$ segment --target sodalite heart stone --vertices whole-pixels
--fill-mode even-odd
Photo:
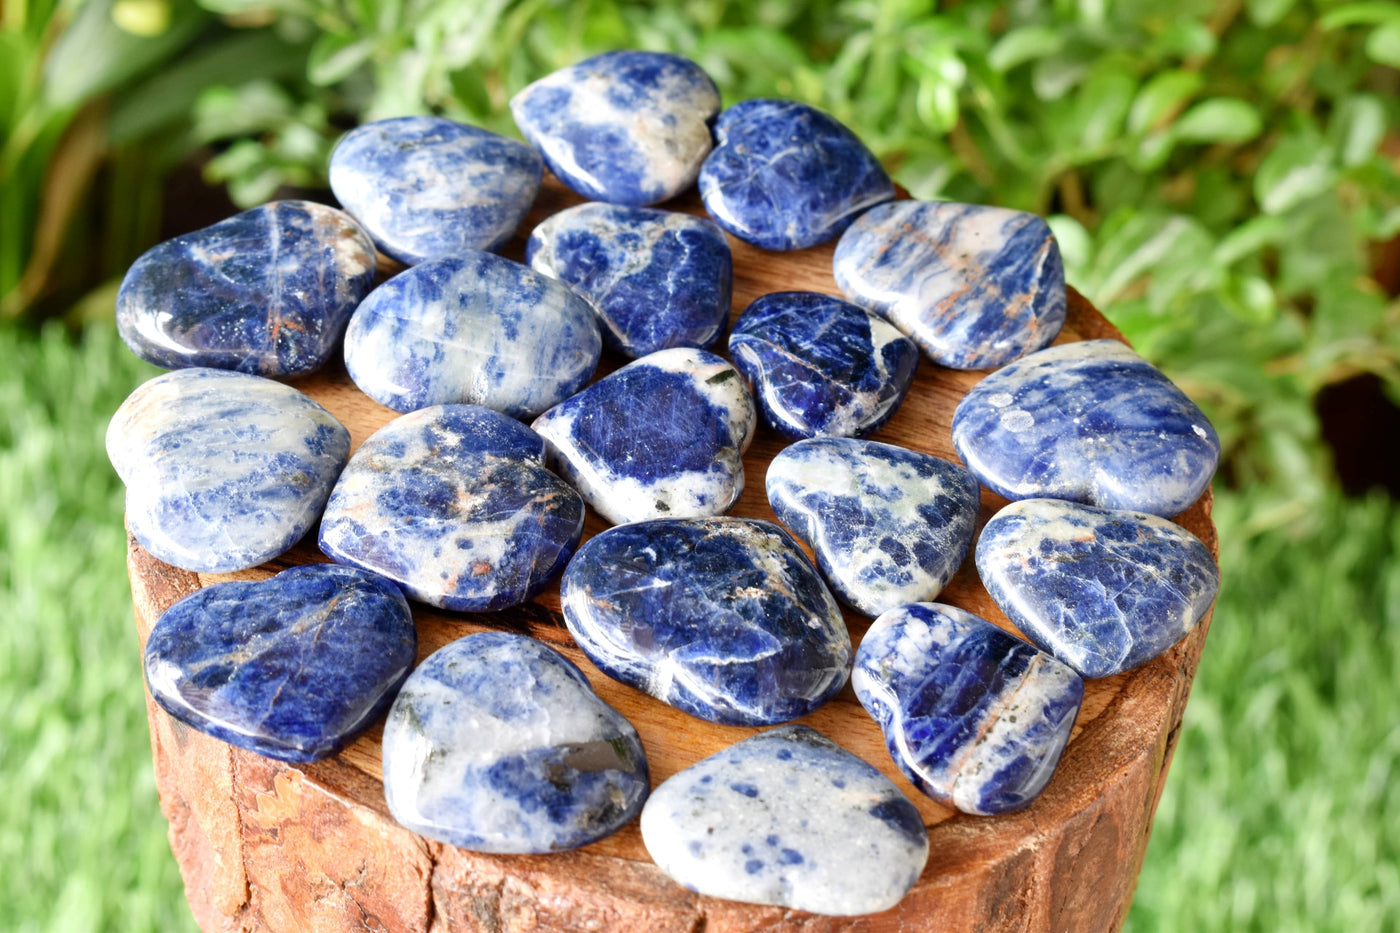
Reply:
[[[952,425],[952,440],[961,458],[982,483],[1008,499],[1059,498],[1115,509],[1137,510],[1164,516],[1177,515],[1195,502],[1209,484],[1219,460],[1220,444],[1215,430],[1200,409],[1158,370],[1119,341],[1104,339],[1064,344],[1032,354],[983,379],[957,404]]]
[[[176,719],[228,743],[283,761],[310,762],[332,755],[380,717],[414,664],[417,637],[408,604],[397,587],[385,579],[345,566],[318,564],[292,568],[266,581],[218,583],[205,588],[171,605],[152,629],[144,650],[144,671],[153,699]]]
[[[641,828],[644,841],[657,866],[687,888],[709,896],[842,916],[880,912],[896,905],[921,874],[928,857],[928,836],[918,811],[894,784],[872,767],[814,730],[790,725],[751,737],[678,773],[656,788],[642,811]]]
[[[687,713],[714,722],[743,725],[773,724],[805,715],[828,701],[845,684],[851,655],[851,642],[838,608],[809,561],[789,535],[773,523],[750,519],[717,518],[639,522],[609,529],[585,543],[567,569],[561,587],[561,602],[567,627],[585,653],[602,671]]]
[[[351,449],[349,432],[320,405],[296,389],[261,377],[215,369],[189,368],[168,373],[146,382],[122,403],[109,425],[105,444],[110,461],[126,487],[126,521],[131,533],[154,557],[195,572],[223,573],[254,567],[289,550],[317,520]]]
[[[735,365],[754,386],[760,410],[769,425],[790,438],[863,435],[877,429],[897,410],[911,384],[918,358],[918,348],[890,324],[841,299],[810,292],[787,292],[765,295],[754,302],[740,315],[728,342]]]
[[[589,505],[610,522],[619,523],[662,517],[697,517],[721,514],[731,507],[743,490],[743,454],[752,439],[756,410],[738,372],[725,360],[705,350],[678,348],[657,352],[620,369],[540,416],[531,426],[549,443],[551,465],[577,488]]]
[[[418,601],[457,611],[494,611],[521,603],[536,595],[568,561],[582,533],[585,506],[573,489],[543,466],[545,442],[522,424],[496,412],[474,406],[450,405],[426,408],[391,421],[365,441],[348,463],[328,501],[319,534],[320,549],[333,559],[387,576]]]
[[[1191,533],[1165,519],[1143,513],[1105,510],[1052,499],[1032,499],[1010,504],[987,524],[977,545],[976,562],[987,591],[1027,638],[1088,678],[1110,676],[1150,661],[1192,631],[1211,605],[1219,587],[1219,571],[1207,547]]]
[[[714,127],[718,143],[701,168],[698,187],[707,210],[721,226],[742,240],[772,251],[799,249],[822,243],[838,235],[865,209],[895,197],[895,187],[875,157],[849,129],[825,113],[795,101],[761,99],[742,101],[721,113]]]
[[[481,129],[433,116],[408,116],[367,123],[352,130],[339,141],[330,160],[329,183],[338,201],[365,226],[382,252],[406,264],[458,256],[468,250],[495,250],[507,242],[523,220],[537,194],[544,167],[539,156],[529,145]]]
[[[678,55],[630,50],[605,53],[548,75],[521,90],[509,103],[517,125],[527,140],[539,149],[551,171],[572,189],[589,199],[629,205],[646,205],[669,199],[690,187],[712,145],[709,122],[720,108],[719,94],[711,78],[695,63]]]
[[[1047,345],[1059,334],[1065,319],[1067,301],[1062,260],[1056,241],[1044,220],[1034,214],[994,207],[944,202],[902,201],[876,206],[855,219],[838,243],[832,266],[837,283],[850,300],[887,318],[941,365],[961,369],[994,368]]]
[[[1083,698],[1084,682],[1069,667],[982,619],[955,607],[933,603],[920,603],[888,611],[874,622],[861,643],[852,680],[858,698],[883,729],[892,759],[917,787],[941,802],[968,813],[990,815],[1025,808],[1047,785],[1061,756]]]
[[[727,238],[715,224],[702,218],[650,208],[585,203],[552,215],[534,229],[527,244],[527,259],[535,270],[565,281],[591,303],[597,315],[604,342],[612,349],[634,358],[672,347],[707,347],[716,341],[728,317],[732,288],[732,260]]]
[[[353,310],[372,285],[378,261],[370,236],[346,213],[308,201],[279,201],[256,207],[209,227],[169,240],[147,251],[129,268],[116,298],[116,324],[122,339],[136,356],[164,368],[211,367],[269,376],[296,376],[319,369],[331,355]]]
[[[593,374],[601,353],[601,338],[590,305],[560,282],[493,254],[468,249],[459,257],[422,263],[386,281],[363,301],[346,330],[345,356],[348,373],[365,394],[387,406],[405,412],[433,405],[462,403],[486,406],[517,418],[532,417],[580,390]]]
[[[814,550],[825,579],[846,602],[867,615],[876,616],[892,608],[934,598],[957,572],[972,542],[979,503],[979,485],[967,470],[936,457],[881,443],[844,438],[819,438],[797,442],[780,452],[771,463],[765,480],[768,499],[779,519]]]
[[[544,853],[584,846],[614,832],[638,814],[649,792],[649,772],[638,733],[624,717],[597,696],[577,667],[552,649],[528,637],[501,632],[481,632],[450,643],[427,658],[404,684],[387,719],[383,740],[384,791],[390,811],[399,822],[418,833],[463,848],[490,853]]]

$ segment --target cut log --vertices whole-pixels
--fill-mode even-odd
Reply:
[[[1185,639],[1142,669],[1088,683],[1085,701],[1058,771],[1041,797],[1025,811],[998,817],[971,817],[946,809],[914,789],[889,759],[879,730],[849,689],[803,721],[881,769],[918,805],[930,833],[930,862],[900,905],[879,915],[834,918],[695,895],[669,879],[649,859],[635,823],[587,849],[544,856],[500,856],[472,853],[425,839],[395,824],[384,803],[378,725],[335,758],[297,767],[236,749],[179,724],[147,698],[158,787],[191,908],[205,933],[232,931],[370,930],[415,933],[470,931],[859,931],[1107,931],[1119,928],[1131,898],[1210,618]],[[498,613],[463,616],[415,605],[420,658],[466,633],[495,628],[530,634],[560,650],[583,669],[601,696],[633,721],[643,739],[655,783],[757,730],[702,723],[600,673],[574,645],[560,617],[557,584],[531,604]],[[984,375],[944,369],[924,360],[905,405],[874,438],[954,460],[949,427],[957,400]],[[255,570],[229,575],[196,574],[165,565],[130,540],[129,567],[140,640],[172,602],[216,581],[265,578],[294,564],[323,560],[312,537],[279,560]],[[831,246],[779,255],[733,241],[736,313],[764,292],[805,289],[839,295],[831,275]],[[396,414],[360,394],[339,366],[295,384],[328,407],[349,428],[355,446]],[[765,467],[786,442],[762,427],[745,459],[747,487],[733,514],[773,519],[764,494]],[[970,557],[940,598],[1014,631],[980,584]],[[1071,288],[1067,326],[1057,342],[1122,336]],[[1176,520],[1217,551],[1208,493]],[[550,179],[524,228],[579,200]],[[979,527],[1005,503],[984,489]],[[870,620],[848,613],[853,642],[858,643]],[[702,214],[694,195],[672,207]],[[505,254],[521,259],[523,237]],[[585,537],[604,528],[590,517]]]

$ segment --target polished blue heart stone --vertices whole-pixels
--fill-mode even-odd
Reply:
[[[217,583],[200,590],[172,605],[153,626],[144,650],[145,679],[155,701],[175,718],[223,741],[281,761],[312,762],[334,754],[375,721],[388,707],[415,660],[416,634],[408,603],[395,585],[375,575],[330,563],[291,568],[265,581]]]
[[[988,376],[971,389],[955,409],[951,438],[961,458],[982,483],[1008,499],[1060,498],[1113,509],[1138,510],[1168,517],[1186,510],[1208,487],[1219,460],[1220,442],[1213,427],[1198,407],[1161,372],[1117,340],[1104,339],[1065,344],[1034,353]]]
[[[864,435],[877,429],[898,409],[911,384],[918,359],[918,347],[890,324],[839,298],[810,292],[786,292],[764,295],[750,305],[738,319],[728,342],[733,362],[754,387],[760,410],[769,426],[791,438]]]
[[[717,144],[700,169],[699,190],[707,210],[721,226],[742,240],[772,251],[799,249],[822,243],[838,235],[865,209],[895,197],[895,187],[876,158],[850,130],[824,112],[794,101],[761,99],[740,102],[722,112],[715,125]]]
[[[562,283],[500,256],[466,249],[457,257],[422,263],[395,276],[373,291],[356,311],[344,336],[346,368],[360,390],[382,404],[402,412],[440,404],[476,404],[519,418],[534,416],[581,389],[593,374],[601,353],[601,337],[590,305]]]
[[[1028,639],[1087,677],[1106,677],[1148,662],[1191,632],[1213,603],[1219,584],[1219,572],[1211,553],[1197,537],[1170,521],[1144,513],[1107,510],[1051,499],[1029,499],[1011,504],[996,515],[983,530],[975,553],[978,570],[990,595]]]
[[[550,648],[524,635],[485,631],[451,642],[425,659],[404,684],[387,718],[383,739],[384,794],[393,817],[415,832],[462,848],[489,853],[547,853],[586,845],[613,833],[637,815],[649,791],[648,765],[639,737],[629,722],[594,693],[579,668]]]
[[[990,815],[1023,809],[1042,791],[1051,778],[1067,742],[1084,694],[1083,680],[1066,665],[969,612],[936,603],[917,603],[886,612],[870,626],[857,653],[852,681],[858,698],[882,728],[892,759],[918,788],[945,804],[971,814]]]
[[[656,788],[641,813],[642,838],[658,867],[684,886],[707,896],[833,915],[863,915],[887,910],[897,904],[922,873],[929,853],[929,839],[918,809],[878,770],[809,727],[787,726],[750,737],[676,774]]]
[[[690,187],[712,145],[709,123],[720,107],[719,93],[710,77],[694,62],[674,54],[627,50],[604,53],[550,74],[519,91],[509,104],[522,135],[539,150],[550,170],[572,189],[589,199],[628,205],[653,204],[673,197]]]
[[[979,504],[980,486],[966,469],[937,457],[881,443],[844,438],[814,438],[785,447],[771,462],[766,479],[768,500],[780,520],[813,549],[825,579],[847,603],[873,617],[898,606],[933,599],[957,572],[972,542]]]
[[[389,422],[364,442],[347,465],[328,501],[318,537],[322,551],[332,558],[385,576],[397,582],[412,599],[458,611],[489,611],[516,605],[535,596],[568,561],[582,533],[585,506],[573,489],[543,466],[545,442],[522,424],[496,412],[475,406],[449,405],[422,409]]]
[[[167,373],[143,384],[120,406],[107,429],[106,444],[109,459],[126,487],[126,521],[131,534],[154,556],[176,566],[197,572],[224,573],[256,566],[287,551],[315,524],[350,451],[350,433],[325,409],[298,390],[262,377],[214,369],[190,368]]]
[[[707,347],[716,341],[728,317],[732,288],[732,257],[726,236],[713,222],[700,218],[651,208],[585,203],[554,214],[534,229],[527,244],[527,259],[536,271],[564,280],[593,305],[606,345],[633,359],[671,347]]]
[[[406,265],[460,255],[467,250],[495,250],[505,244],[519,227],[537,194],[544,168],[538,154],[526,144],[475,127],[434,116],[406,116],[372,122],[353,129],[340,140],[330,158],[329,183],[339,202],[364,225],[383,252]]]
[[[352,217],[336,209],[306,201],[279,201],[256,207],[214,225],[161,243],[142,255],[126,273],[116,299],[116,325],[123,340],[136,356],[163,368],[211,367],[269,376],[295,376],[318,370],[331,356],[353,310],[372,285],[378,263],[373,243]]]
[[[648,520],[614,527],[587,541],[567,568],[561,586],[561,602],[567,627],[585,653],[602,671],[687,713],[714,722],[745,725],[775,724],[803,716],[825,703],[846,683],[852,645],[838,607],[813,567],[789,535],[772,523],[747,518]]]

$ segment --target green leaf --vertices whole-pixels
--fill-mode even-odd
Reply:
[[[314,84],[325,86],[342,81],[367,62],[376,49],[377,38],[373,36],[356,39],[352,36],[332,33],[323,33],[312,46],[307,61],[307,77]]]
[[[1033,89],[1037,97],[1046,101],[1055,100],[1061,97],[1083,80],[1090,68],[1082,58],[1057,56],[1043,59],[1037,62],[1032,73],[1032,81]]]
[[[1400,20],[1400,6],[1391,0],[1364,0],[1364,2],[1350,3],[1335,7],[1320,17],[1319,22],[1323,29],[1331,29],[1360,24],[1375,24]]]
[[[1183,104],[1199,90],[1204,80],[1198,72],[1177,69],[1162,72],[1154,76],[1142,87],[1133,103],[1128,116],[1127,129],[1134,134],[1143,134],[1154,126],[1175,107]]]
[[[1079,282],[1090,263],[1093,255],[1093,239],[1087,229],[1076,218],[1063,214],[1056,214],[1045,218],[1059,246],[1065,269],[1066,279],[1072,283]]]
[[[1266,214],[1281,213],[1306,200],[1326,192],[1335,184],[1338,175],[1332,164],[1333,154],[1330,148],[1314,140],[1301,137],[1284,137],[1264,159],[1255,175],[1254,182],[1255,199]]]
[[[1266,27],[1271,26],[1279,22],[1294,6],[1295,0],[1246,0],[1246,10],[1250,21],[1257,26]]]
[[[1277,316],[1278,306],[1274,290],[1267,280],[1259,276],[1248,275],[1231,278],[1224,289],[1219,292],[1223,304],[1231,314],[1248,324],[1259,326],[1270,323]]]
[[[1335,109],[1327,128],[1329,142],[1336,151],[1343,166],[1354,167],[1367,161],[1377,149],[1387,129],[1387,117],[1384,104],[1377,96],[1370,94],[1354,94],[1344,99]]]
[[[987,63],[997,72],[1006,72],[1021,64],[1046,57],[1059,51],[1065,38],[1063,32],[1047,26],[1028,26],[1010,30],[1002,36],[987,54]]]
[[[1365,48],[1369,57],[1378,63],[1400,69],[1400,19],[1387,22],[1373,30],[1367,38]]]
[[[1082,86],[1076,96],[1074,121],[1078,129],[1077,142],[1083,151],[1094,152],[1119,136],[1123,121],[1133,101],[1137,86],[1133,77],[1124,71],[1102,70],[1092,75]]]
[[[1241,99],[1223,97],[1204,100],[1192,106],[1174,125],[1173,132],[1178,141],[1200,143],[1241,142],[1254,138],[1262,131],[1262,122],[1255,108]]]
[[[1223,267],[1227,267],[1243,258],[1253,255],[1263,248],[1278,242],[1288,236],[1291,227],[1280,217],[1266,215],[1253,217],[1221,238],[1212,255],[1212,261]]]

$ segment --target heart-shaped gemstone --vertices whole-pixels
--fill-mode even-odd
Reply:
[[[127,271],[116,299],[116,322],[120,336],[137,356],[162,368],[211,367],[269,376],[296,376],[316,370],[329,359],[354,309],[371,287],[378,263],[372,241],[350,215],[336,209],[305,201],[279,201],[256,207],[214,225],[162,243],[143,254]]]
[[[167,373],[143,384],[120,406],[107,429],[106,446],[110,461],[126,486],[126,518],[129,529],[144,548],[163,561],[191,571],[217,573],[247,569],[278,556],[297,542],[316,521],[350,452],[350,433],[324,408],[296,389],[261,377],[214,369],[190,368]]]
[[[1219,588],[1219,571],[1207,547],[1191,533],[1165,519],[1144,513],[1106,510],[1053,499],[1030,499],[1010,504],[988,522],[977,544],[976,562],[987,591],[1028,639],[1087,677],[1103,677],[1136,667],[1154,658],[1190,632],[1209,609]]]
[[[188,725],[229,743],[282,761],[313,762],[335,753],[376,720],[389,705],[415,660],[416,632],[406,599],[391,582],[356,569],[328,563],[293,568],[264,581],[215,583],[173,604],[154,625],[144,651],[144,671],[152,696],[166,711]]]

